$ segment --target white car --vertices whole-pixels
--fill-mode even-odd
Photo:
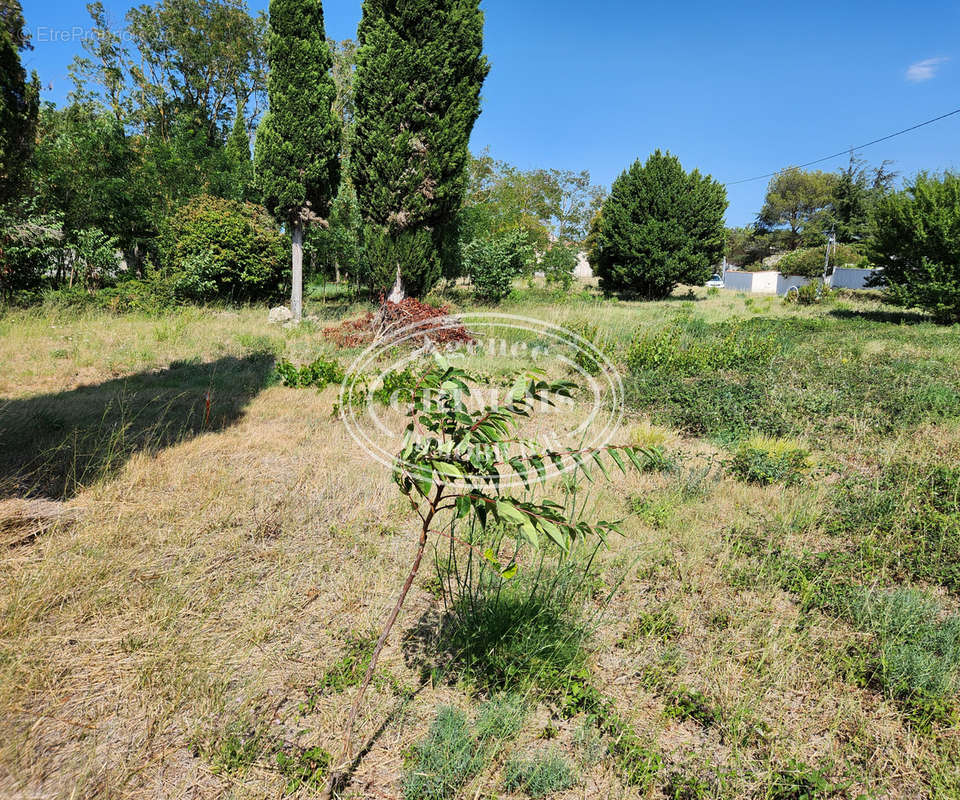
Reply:
[[[724,288],[724,281],[721,275],[716,274],[704,285],[708,288]]]

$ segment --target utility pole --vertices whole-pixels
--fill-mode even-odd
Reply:
[[[831,250],[836,250],[836,233],[832,229],[828,235],[828,240],[826,250],[824,271],[823,274],[823,282],[825,288],[827,284],[830,262]]]

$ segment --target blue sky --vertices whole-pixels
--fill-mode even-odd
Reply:
[[[960,5],[957,1],[809,0],[802,4],[743,2],[679,2],[485,0],[487,52],[493,67],[484,91],[484,110],[473,137],[474,150],[489,146],[493,156],[522,166],[589,169],[596,182],[608,184],[635,159],[661,147],[676,153],[687,168],[697,167],[725,182],[762,174],[866,142],[960,107]],[[36,47],[24,59],[52,89],[44,97],[60,103],[68,90],[67,67],[81,46],[74,32],[88,25],[85,3],[74,0],[24,0],[24,10]],[[863,152],[872,163],[891,158],[904,176],[924,170],[960,169],[960,115]],[[729,224],[751,223],[762,202],[766,181],[730,187]],[[354,37],[361,0],[330,0],[324,4],[330,38]],[[112,17],[118,23],[132,3],[127,0],[105,0]],[[249,0],[253,9],[265,8],[267,0]]]

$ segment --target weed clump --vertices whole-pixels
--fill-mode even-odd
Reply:
[[[286,359],[282,360],[277,364],[276,371],[278,377],[283,385],[292,388],[316,388],[321,390],[332,384],[340,384],[344,379],[345,373],[338,361],[320,357],[310,364],[298,368]]]
[[[756,436],[740,444],[729,465],[731,472],[740,479],[746,482],[765,486],[773,484],[792,485],[800,483],[809,471],[811,466],[809,451],[795,440]]]

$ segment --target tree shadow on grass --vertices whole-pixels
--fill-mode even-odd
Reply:
[[[0,499],[34,497],[62,500],[74,496],[82,488],[115,473],[135,452],[155,452],[206,432],[223,430],[238,422],[248,404],[271,382],[275,363],[271,354],[259,353],[240,358],[225,357],[213,362],[175,362],[163,370],[156,370],[64,392],[10,400],[0,399]]]
[[[832,317],[845,320],[859,320],[898,325],[913,325],[936,322],[934,317],[921,312],[903,311],[863,310],[835,309],[828,312]]]

